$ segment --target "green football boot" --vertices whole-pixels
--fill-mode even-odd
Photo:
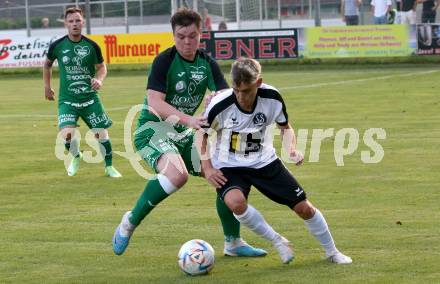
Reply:
[[[106,166],[105,169],[105,175],[109,177],[115,178],[119,178],[123,176],[112,166]]]
[[[73,158],[70,163],[68,168],[67,171],[68,176],[72,176],[76,175],[76,174],[78,170],[80,165],[80,161],[82,158],[82,153],[79,153],[79,155]]]

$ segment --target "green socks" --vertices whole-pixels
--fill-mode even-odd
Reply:
[[[112,166],[112,146],[110,140],[99,140],[99,143],[102,145],[101,150],[102,153],[104,157],[105,162],[105,166]],[[104,150],[102,148],[103,146]]]
[[[160,185],[159,180],[156,178],[148,181],[148,182],[143,192],[139,198],[135,206],[132,210],[132,213],[129,219],[130,223],[136,226],[140,224],[140,223],[150,212],[157,205],[163,200],[169,196]]]
[[[169,196],[169,195],[160,184],[159,177],[148,181],[146,186],[143,192],[137,201],[136,205],[132,210],[129,220],[131,224],[138,226],[145,217],[161,202]],[[226,239],[235,239],[240,238],[240,224],[231,211],[219,196],[217,196],[216,205],[218,214],[222,224],[224,233]],[[166,189],[171,194],[174,190]]]
[[[240,223],[235,217],[232,212],[227,206],[221,198],[217,195],[217,196],[216,202],[217,212],[222,224],[224,233],[226,240],[240,238]]]

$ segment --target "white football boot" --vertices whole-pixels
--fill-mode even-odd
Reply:
[[[280,237],[274,240],[273,243],[274,246],[278,252],[281,259],[284,264],[287,264],[294,260],[294,255],[293,250],[289,241],[285,238],[281,236]]]
[[[333,262],[331,263],[342,264],[350,264],[352,263],[352,259],[349,257],[345,255],[338,251],[336,253],[328,257],[327,256],[328,261]]]

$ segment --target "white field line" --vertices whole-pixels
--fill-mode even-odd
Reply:
[[[321,83],[312,84],[295,86],[285,87],[278,88],[278,90],[282,90],[301,89],[321,87],[327,86],[348,84],[359,83],[378,80],[385,80],[400,77],[407,77],[423,75],[435,73],[440,71],[440,70],[429,70],[427,71],[415,72],[403,74],[389,75],[384,76],[367,78],[350,80],[345,80],[333,82]],[[49,118],[56,117],[56,115],[46,114],[0,114],[0,119],[3,118]],[[121,107],[108,108],[105,110],[110,111],[128,110],[131,106],[125,106]]]

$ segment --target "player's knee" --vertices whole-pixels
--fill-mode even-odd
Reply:
[[[313,217],[315,213],[315,209],[311,203],[306,200],[304,200],[297,204],[294,208],[295,213],[302,218],[302,219],[307,220]]]
[[[75,128],[65,127],[67,128],[64,128],[60,130],[62,138],[66,141],[64,142],[71,142],[73,135],[74,130],[75,132]]]
[[[184,186],[188,180],[189,177],[188,172],[183,172],[181,173],[177,173],[170,175],[169,174],[165,175],[176,188],[176,190]]]
[[[224,200],[229,209],[234,213],[238,215],[242,214],[246,211],[247,207],[247,201],[244,195],[241,191],[237,189],[233,189],[226,193]]]
[[[107,129],[98,129],[100,130],[95,133],[95,138],[99,140],[109,140],[109,136],[108,131]]]
[[[64,140],[68,143],[71,141],[72,137],[71,133],[66,133],[65,137],[64,135]]]
[[[173,184],[178,188],[182,187],[188,181],[189,175],[184,163],[182,159],[179,155],[173,154],[169,154],[165,155],[162,155],[158,162],[157,168],[159,169],[160,173],[168,177]]]

